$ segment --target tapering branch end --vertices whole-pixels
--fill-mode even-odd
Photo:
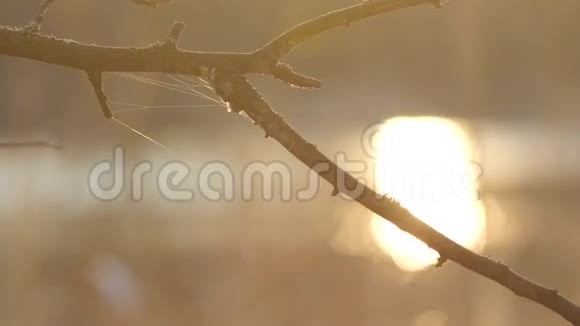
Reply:
[[[103,113],[106,118],[109,119],[113,118],[113,114],[108,104],[108,99],[105,94],[103,89],[102,72],[93,72],[87,71],[88,78],[93,88]]]
[[[271,72],[273,77],[289,84],[292,86],[302,88],[313,88],[317,89],[321,87],[322,84],[320,80],[310,77],[296,73],[289,65],[283,63],[277,62],[272,68]]]

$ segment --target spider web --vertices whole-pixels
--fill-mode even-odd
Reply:
[[[191,104],[150,105],[133,103],[109,98],[108,102],[114,115],[113,120],[124,128],[136,134],[166,151],[171,151],[168,147],[141,131],[118,118],[119,115],[128,114],[145,111],[158,110],[166,110],[179,109],[192,110],[216,107],[228,108],[227,103],[216,97],[210,84],[205,80],[201,78],[189,76],[173,74],[139,73],[133,73],[115,72],[110,75],[142,84],[152,86],[193,97],[197,100]]]

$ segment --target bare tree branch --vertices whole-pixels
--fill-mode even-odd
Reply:
[[[475,253],[454,242],[413,215],[392,198],[377,193],[372,189],[362,184],[354,177],[340,168],[313,145],[304,139],[277,114],[251,84],[242,75],[225,77],[215,81],[216,93],[229,103],[233,112],[243,112],[265,131],[268,136],[274,139],[293,155],[333,186],[335,190],[333,194],[342,193],[349,196],[376,214],[417,238],[439,253],[440,257],[438,267],[446,260],[450,260],[478,274],[494,281],[509,289],[515,294],[538,303],[544,306],[563,317],[574,325],[580,325],[580,308],[554,290],[537,284],[510,270],[506,265]],[[343,176],[344,186],[337,182],[339,176]],[[359,188],[363,191],[352,191]],[[323,171],[319,170],[324,165]]]
[[[340,168],[317,149],[314,145],[303,138],[280,117],[246,79],[245,74],[253,73],[269,75],[295,86],[314,88],[320,87],[320,81],[294,72],[292,68],[278,60],[301,43],[323,32],[374,16],[401,9],[428,3],[440,6],[441,2],[437,0],[369,0],[353,6],[332,12],[298,25],[284,33],[253,53],[206,53],[181,50],[176,46],[185,25],[175,23],[166,41],[143,48],[120,48],[90,45],[36,33],[48,7],[54,0],[45,0],[32,24],[37,27],[13,28],[0,25],[0,55],[5,55],[30,59],[80,70],[87,73],[106,118],[113,118],[102,85],[102,73],[114,71],[121,72],[159,72],[206,77],[210,79],[216,93],[229,104],[234,112],[243,112],[266,132],[266,136],[274,138],[285,148],[334,187],[333,196],[342,193],[348,195],[373,212],[424,242],[441,255],[436,266],[440,266],[447,260],[451,260],[478,274],[493,280],[521,296],[543,305],[575,325],[580,326],[580,308],[554,290],[539,285],[513,272],[505,265],[475,253],[454,242],[414,216],[396,201],[386,195],[380,195]],[[154,6],[165,0],[131,0],[137,3]],[[339,175],[345,182],[338,182]]]
[[[80,43],[72,40],[60,39],[56,37],[31,33],[26,30],[0,26],[0,55],[5,55],[29,59],[85,71],[89,70],[105,72],[111,71],[122,72],[159,72],[203,76],[211,68],[240,73],[261,73],[252,69],[253,59],[252,54],[238,53],[206,53],[172,49],[156,44],[141,48],[127,47],[127,48],[92,45]]]
[[[112,47],[84,44],[79,42],[31,32],[25,28],[18,29],[0,25],[0,55],[5,55],[39,61],[85,71],[118,72],[158,72],[189,75],[201,77],[208,77],[208,73],[212,68],[233,73],[253,73],[273,76],[295,86],[310,88],[317,86],[311,79],[296,78],[294,74],[280,74],[277,63],[260,56],[249,53],[197,52],[184,50],[177,48],[177,38],[174,45],[170,35],[167,41],[154,43],[147,47],[138,48],[132,47]],[[173,26],[182,26],[180,22]]]
[[[438,7],[440,6],[440,0],[365,0],[362,3],[325,14],[298,25],[287,31],[268,43],[256,52],[266,56],[274,60],[278,60],[285,55],[291,52],[296,46],[313,37],[338,27],[346,27],[355,22],[371,17],[405,8],[416,6],[423,4],[430,3]]]
[[[209,69],[215,69],[236,74],[254,73],[268,75],[298,87],[311,88],[320,87],[320,83],[315,79],[297,74],[287,65],[280,65],[279,59],[300,43],[323,32],[377,15],[399,9],[427,3],[438,5],[437,0],[377,0],[369,1],[324,15],[297,26],[286,32],[253,53],[220,53],[187,51],[172,47],[163,46],[165,43],[155,43],[148,47],[141,48],[129,47],[112,47],[93,45],[36,33],[37,29],[28,27],[18,29],[0,25],[0,54],[30,59],[85,71],[148,72],[161,72],[206,77]],[[54,0],[46,0],[41,4],[36,20],[42,21],[48,7]],[[180,27],[178,38],[184,28],[180,23],[175,23]]]

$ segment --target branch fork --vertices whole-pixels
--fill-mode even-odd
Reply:
[[[342,193],[336,183],[338,173],[344,176],[346,189],[355,189],[362,187],[362,192],[356,196],[346,193],[366,208],[414,236],[439,253],[440,257],[435,265],[440,268],[448,259],[507,288],[514,293],[544,306],[563,317],[573,325],[580,326],[580,307],[559,294],[557,290],[541,286],[511,271],[506,265],[475,253],[454,242],[416,217],[392,198],[377,193],[343,170],[299,134],[278,115],[264,98],[246,79],[246,74],[262,74],[281,80],[292,86],[307,88],[320,88],[321,81],[295,72],[292,67],[279,60],[304,41],[332,29],[345,26],[375,16],[423,4],[431,4],[439,8],[446,0],[371,0],[328,13],[298,25],[277,37],[252,53],[218,53],[186,51],[178,48],[178,43],[185,26],[183,23],[175,23],[165,41],[146,48],[116,48],[84,44],[43,35],[38,33],[49,6],[54,0],[44,0],[31,23],[20,30],[0,25],[0,54],[25,58],[68,67],[86,72],[105,118],[113,118],[103,86],[102,73],[112,71],[139,72],[160,72],[190,75],[208,78],[216,93],[234,112],[243,113],[264,130],[267,137],[273,138],[308,167],[334,187],[332,196]],[[136,3],[154,7],[169,0],[131,0]],[[319,164],[324,164],[329,168],[319,172]]]

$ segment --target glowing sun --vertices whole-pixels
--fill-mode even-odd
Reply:
[[[477,195],[477,180],[482,172],[481,167],[473,161],[473,151],[466,132],[459,124],[447,119],[428,117],[413,118],[401,117],[386,121],[375,136],[377,152],[375,171],[375,179],[377,190],[382,193],[386,193],[398,200],[416,216],[453,240],[470,249],[479,251],[483,248],[485,237],[485,214],[483,206]],[[435,263],[438,257],[437,253],[418,240],[378,216],[374,216],[370,224],[372,233],[378,245],[388,253],[399,268],[409,271],[417,271]]]

